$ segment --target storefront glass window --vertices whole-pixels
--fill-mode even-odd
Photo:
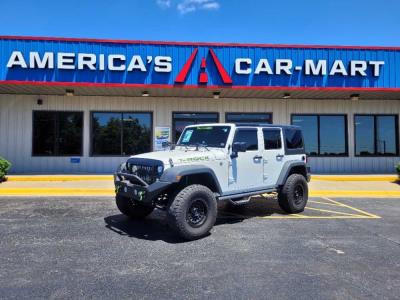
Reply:
[[[173,136],[174,141],[172,142],[177,142],[185,127],[191,125],[200,124],[215,123],[219,123],[219,117],[218,113],[194,113],[191,112],[187,113],[173,113]]]
[[[354,119],[355,129],[355,154],[358,156],[393,156],[398,155],[398,151],[397,116],[393,115],[355,115]]]
[[[128,155],[142,153],[146,152],[151,151],[151,134],[152,130],[151,125],[151,114],[135,113],[124,113],[123,116],[123,155]]]
[[[227,123],[233,123],[237,124],[244,123],[267,124],[271,124],[272,122],[272,113],[226,113],[226,115],[225,119]]]
[[[151,113],[144,113],[96,112],[92,114],[92,155],[133,155],[151,151],[152,125],[152,117]]]
[[[301,127],[304,139],[306,154],[312,156],[348,156],[347,131],[347,119],[345,115],[292,115],[292,124]]]
[[[33,145],[32,154],[35,156],[65,156],[82,155],[83,120],[83,112],[68,112],[46,111],[33,111]]]
[[[313,116],[307,115],[308,116],[302,115],[292,115],[292,124],[298,126],[302,127],[303,139],[304,137],[305,150],[307,155],[314,156],[318,155],[318,117],[314,115]]]
[[[376,128],[377,128],[376,132],[377,154],[380,155],[397,155],[397,143],[396,124],[397,124],[395,116],[376,116]]]
[[[343,156],[347,154],[346,122],[346,118],[342,115],[336,116],[325,116],[321,115],[319,118],[319,134],[320,136],[319,155],[324,156]]]

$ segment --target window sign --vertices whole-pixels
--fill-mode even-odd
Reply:
[[[190,139],[193,133],[193,130],[187,130],[185,133],[185,134],[182,140],[183,143],[187,143]]]
[[[154,151],[161,151],[166,149],[167,148],[163,147],[163,143],[170,142],[170,131],[171,133],[170,127],[156,127],[155,130]]]

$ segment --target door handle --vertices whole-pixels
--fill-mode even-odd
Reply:
[[[281,159],[285,156],[283,154],[279,154],[277,155],[276,156],[277,159]]]
[[[253,157],[254,160],[258,159],[256,160],[261,159],[262,159],[262,156],[258,155],[257,155]]]

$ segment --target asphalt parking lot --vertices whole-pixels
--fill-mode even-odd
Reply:
[[[221,204],[218,222],[209,236],[203,239],[191,242],[184,242],[176,238],[164,221],[162,211],[156,211],[145,221],[131,221],[118,212],[111,197],[46,197],[42,198],[0,197],[0,298],[29,299],[48,298],[85,298],[184,299],[226,298],[243,299],[291,298],[302,299],[358,299],[363,298],[398,299],[400,292],[400,199],[351,199],[311,198],[308,207],[304,213],[295,216],[282,213],[273,199],[265,200],[256,199],[246,207],[232,207]]]

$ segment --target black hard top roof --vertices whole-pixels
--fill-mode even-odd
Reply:
[[[299,126],[291,125],[279,125],[267,123],[236,123],[234,124],[238,127],[267,127],[287,129],[291,128],[294,129],[300,129],[300,127]]]

